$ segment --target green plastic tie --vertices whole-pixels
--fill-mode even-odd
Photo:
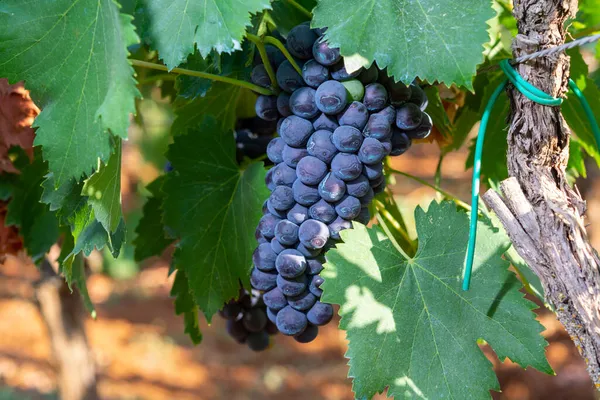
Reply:
[[[489,100],[482,116],[475,148],[472,182],[471,211],[471,216],[466,266],[463,281],[463,290],[468,291],[470,284],[475,252],[477,230],[480,180],[482,152],[485,134],[491,113],[497,100],[509,81],[527,98],[537,103],[548,106],[557,106],[562,104],[563,99],[553,97],[542,91],[525,80],[510,64],[508,59],[500,61],[500,66],[507,77],[495,90]],[[590,106],[585,97],[574,81],[569,78],[569,87],[579,100],[590,123],[597,145],[600,151],[600,128]]]

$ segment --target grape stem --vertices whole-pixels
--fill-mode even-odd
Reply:
[[[264,43],[273,45],[277,47],[284,55],[298,73],[298,74],[302,75],[302,71],[301,69],[289,52],[282,43],[282,42],[274,37],[270,36],[266,36],[262,39]]]
[[[248,33],[246,36],[250,41],[254,43],[259,52],[263,64],[271,82],[271,85],[274,92],[278,92],[279,89],[274,71],[268,57],[263,41],[257,36],[253,34]]]
[[[312,13],[296,1],[294,0],[285,0],[285,2],[286,2],[295,8],[310,19],[312,19],[313,16]]]
[[[384,204],[378,200],[374,200],[374,203],[379,215],[379,221],[380,225],[387,227],[386,223],[381,222],[386,222],[391,224],[394,228],[403,238],[410,247],[410,251],[414,254],[416,250],[413,243],[408,234],[403,228],[395,219],[385,208]],[[388,237],[393,238],[393,235],[387,232],[388,233]],[[403,248],[397,242],[397,247]],[[386,221],[381,221],[384,219]]]
[[[137,67],[153,69],[167,72],[169,73],[193,76],[226,83],[246,88],[263,95],[273,95],[274,93],[270,90],[251,83],[236,79],[209,73],[181,68],[175,68],[169,71],[167,66],[159,64],[133,59],[130,59],[132,65]]]

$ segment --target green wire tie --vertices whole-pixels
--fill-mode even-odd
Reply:
[[[509,81],[528,99],[540,104],[548,106],[558,106],[562,104],[563,98],[556,98],[549,95],[528,82],[511,66],[508,59],[501,61],[499,65],[507,77],[495,90],[488,101],[482,116],[475,148],[472,182],[471,211],[471,216],[465,273],[464,273],[462,289],[465,291],[469,290],[475,251],[477,230],[481,165],[481,161],[485,134],[491,113],[495,103]],[[589,104],[584,95],[573,80],[569,79],[569,87],[579,100],[590,123],[596,143],[600,151],[600,128]]]

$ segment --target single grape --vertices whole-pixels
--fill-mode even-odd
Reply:
[[[285,145],[284,141],[279,137],[277,137],[272,139],[269,143],[267,147],[267,156],[273,163],[277,164],[282,162],[283,160],[282,152]]]
[[[364,174],[353,180],[346,183],[346,190],[349,195],[354,197],[359,198],[365,195],[368,191],[370,187],[369,180]]]
[[[382,175],[372,180],[370,180],[370,186],[373,188],[377,187],[384,183],[385,183],[385,177]],[[374,190],[373,191],[374,193]]]
[[[338,151],[332,141],[332,133],[327,130],[318,130],[312,134],[308,141],[306,148],[308,153],[312,156],[317,158],[325,163],[329,164]]]
[[[269,45],[265,45],[265,49],[267,53],[267,56],[270,62],[275,69],[279,67],[286,59],[285,55],[276,47],[268,44]]]
[[[341,238],[339,234],[339,232],[345,229],[349,229],[353,227],[352,226],[351,222],[344,219],[340,217],[338,217],[338,218],[328,225],[329,230],[330,234],[330,237],[336,240],[340,240]]]
[[[286,92],[291,93],[297,89],[306,85],[301,76],[294,68],[290,62],[286,59],[278,68],[276,74],[276,79],[280,88]]]
[[[270,341],[268,333],[264,331],[254,332],[249,334],[247,338],[247,343],[249,348],[254,351],[262,351],[268,348]],[[266,321],[266,315],[265,318]]]
[[[295,224],[286,219],[284,219],[277,224],[275,228],[275,237],[280,244],[290,246],[295,244],[298,239],[298,231],[299,227]]]
[[[305,148],[296,148],[286,145],[285,145],[282,152],[282,156],[284,163],[293,168],[296,168],[299,161],[303,158],[309,154]]]
[[[389,93],[390,99],[391,104],[395,106],[399,106],[410,100],[412,89],[406,85],[402,82],[396,82],[392,79],[387,83],[387,88]]]
[[[378,83],[373,83],[365,86],[365,93],[364,97],[363,102],[367,108],[371,112],[376,112],[384,109],[387,103],[388,97],[387,91],[385,87]]]
[[[321,259],[317,258],[306,259],[307,263],[307,273],[311,275],[315,275],[320,273],[323,269],[323,263],[324,259],[322,257]]]
[[[268,121],[275,121],[278,119],[277,102],[277,96],[270,96],[260,95],[257,99],[255,105],[255,110],[257,115],[262,119]]]
[[[322,130],[326,130],[332,132],[340,125],[335,121],[334,117],[328,115],[324,113],[320,113],[322,114],[313,122],[313,126],[315,131]]]
[[[291,97],[288,93],[284,92],[282,92],[278,95],[277,100],[277,109],[279,113],[281,116],[286,117],[292,115],[292,111],[290,107],[290,97]]]
[[[362,84],[366,86],[366,85],[377,82],[378,76],[379,78],[379,71],[376,64],[372,63],[370,67],[367,69],[363,69],[357,78]]]
[[[335,209],[336,213],[341,217],[347,220],[351,220],[357,217],[360,212],[361,206],[359,199],[353,196],[346,195],[336,204]]]
[[[313,156],[306,156],[299,161],[296,169],[296,173],[297,177],[300,181],[306,185],[318,185],[327,173],[328,169],[327,164],[317,158]]]
[[[331,304],[324,303],[317,301],[313,306],[307,313],[306,316],[309,322],[314,325],[321,326],[326,324],[330,322],[333,317],[333,308]]]
[[[334,80],[339,81],[344,81],[356,78],[362,72],[362,68],[352,72],[353,73],[348,72],[344,64],[344,60],[340,60],[339,62],[332,66],[331,71],[330,69],[331,76]]]
[[[365,177],[370,181],[377,179],[378,179],[383,176],[383,163],[379,162],[379,163],[369,165],[365,165],[363,171],[363,176],[367,176]],[[360,197],[362,196],[357,196]]]
[[[269,200],[274,208],[281,211],[288,210],[293,207],[294,203],[293,190],[287,186],[277,186],[275,190],[271,194]]]
[[[346,89],[348,93],[349,101],[360,101],[364,98],[365,89],[363,85],[360,81],[356,79],[351,79],[353,80],[343,81],[342,83]]]
[[[340,125],[334,132],[332,136],[332,141],[336,148],[340,151],[346,153],[353,153],[359,150],[363,141],[363,136],[361,132],[357,128],[350,126],[344,125]]]
[[[282,210],[277,210],[273,205],[272,201],[268,200],[267,201],[267,211],[273,215],[279,218],[283,218],[282,219],[286,218],[287,214],[287,212],[285,210],[281,211]]]
[[[370,219],[370,213],[368,207],[362,207],[360,212],[358,216],[357,216],[355,220],[363,224],[363,225],[367,225],[369,223]]]
[[[404,132],[412,139],[424,139],[428,137],[431,132],[433,125],[431,118],[427,113],[423,112],[423,117],[421,122],[417,128]]]
[[[245,328],[242,321],[228,320],[226,324],[226,330],[231,337],[239,343],[244,343],[248,337],[249,333]]]
[[[299,242],[295,248],[298,251],[307,258],[312,258],[316,257],[320,255],[322,251],[322,249],[313,249],[307,248],[304,244],[300,243]]]
[[[337,114],[344,109],[348,101],[348,94],[345,87],[341,83],[334,80],[329,80],[320,85],[317,89],[315,97],[316,105],[320,111],[326,114]]]
[[[376,113],[378,115],[384,115],[387,119],[387,120],[390,125],[394,125],[395,124],[396,116],[396,111],[394,107],[392,106],[387,106],[382,110]]]
[[[324,281],[322,277],[318,275],[314,275],[311,280],[310,284],[309,285],[309,291],[317,297],[321,297],[322,293],[322,289],[320,289],[320,287]]]
[[[318,109],[315,102],[315,96],[316,90],[309,87],[302,87],[293,92],[290,98],[290,108],[293,114],[302,118],[309,119],[316,117],[319,113]]]
[[[369,192],[364,196],[359,199],[363,207],[366,207],[370,205],[374,198],[375,194],[372,188],[370,188]]]
[[[281,219],[271,214],[265,214],[260,220],[258,225],[258,229],[265,238],[271,240],[274,236],[274,231],[276,225]]]
[[[363,164],[369,165],[376,164],[381,162],[385,156],[385,149],[379,140],[369,137],[363,141],[363,142],[358,152],[358,156],[360,160]]]
[[[277,285],[277,277],[280,276],[276,273],[270,272],[263,272],[256,268],[253,268],[251,274],[250,280],[252,287],[258,290],[265,291],[271,290],[273,288]]]
[[[309,214],[311,218],[322,222],[326,224],[332,222],[337,216],[336,212],[333,206],[324,200],[322,199],[316,203],[309,208]]]
[[[286,144],[292,147],[304,147],[313,132],[313,127],[311,122],[295,115],[293,115],[286,118],[282,123],[279,134]]]
[[[390,139],[386,139],[388,140],[382,140],[381,143],[384,148],[385,152],[386,155],[390,155],[390,154],[392,150],[392,144]]]
[[[417,128],[421,122],[423,118],[423,113],[418,106],[412,103],[407,103],[397,108],[396,115],[396,126],[403,130],[411,130]]]
[[[328,173],[325,177],[320,183],[318,187],[318,193],[325,201],[330,202],[336,202],[341,199],[346,192],[346,186],[345,182],[337,177],[332,173]]]
[[[279,274],[276,278],[276,285],[287,297],[291,297],[299,295],[305,291],[308,285],[308,281],[307,276],[303,274],[296,278],[285,278]]]
[[[389,121],[388,116],[380,113],[375,113],[370,116],[363,133],[365,137],[372,138],[380,140],[385,140],[390,138],[392,133],[392,126]]]
[[[270,271],[275,269],[275,262],[277,255],[272,249],[270,243],[265,243],[258,246],[255,250],[253,254],[253,263],[255,267],[263,271]]]
[[[358,101],[354,101],[342,112],[340,116],[338,121],[340,125],[344,125],[351,126],[360,130],[363,130],[369,118],[369,114],[367,109],[364,104]]]
[[[320,198],[317,187],[313,186],[304,185],[298,178],[292,186],[294,198],[295,201],[303,206],[308,207],[317,202]]]
[[[298,342],[303,344],[312,342],[318,335],[319,330],[317,326],[310,324],[308,324],[306,328],[303,332],[299,334],[294,336],[294,339]]]
[[[287,219],[292,222],[298,225],[302,224],[305,220],[309,218],[308,212],[308,208],[298,203],[288,211],[287,215]]]
[[[363,165],[357,156],[353,154],[343,153],[338,153],[333,159],[331,163],[331,169],[335,176],[345,181],[355,180],[360,175],[362,171]]]
[[[265,329],[266,333],[271,336],[279,333],[279,330],[278,330],[276,325],[275,322],[271,321],[271,317],[269,315],[268,308],[266,312],[266,313],[269,320]],[[276,320],[276,315],[274,315],[275,317]]]
[[[301,312],[296,310],[289,306],[285,307],[285,308],[278,312],[276,320],[277,327],[282,334],[289,336],[299,335],[306,329],[307,325],[307,318],[305,314]]]
[[[263,300],[265,304],[268,308],[273,310],[278,311],[284,308],[288,303],[286,298],[279,288],[275,287],[263,295]]]
[[[277,255],[275,265],[277,270],[282,277],[287,278],[295,278],[303,274],[306,269],[306,259],[301,253],[294,249],[286,249]]]
[[[276,187],[277,185],[273,182],[275,170],[274,172],[274,169],[276,168],[270,168],[272,169],[268,170],[265,176],[265,184],[270,191],[273,191]],[[295,176],[295,172],[294,170],[294,174]]]
[[[299,311],[303,311],[309,309],[314,305],[318,298],[309,291],[307,289],[305,292],[297,296],[292,297],[288,298],[288,304],[293,308]]]
[[[251,82],[259,86],[267,88],[267,87],[271,86],[271,81],[266,71],[264,64],[257,64],[253,69],[251,73]]]
[[[339,49],[330,47],[324,39],[324,37],[320,37],[314,44],[312,50],[312,54],[315,60],[319,63],[325,66],[331,66],[337,63],[341,60],[341,57]]]
[[[416,105],[423,111],[427,108],[428,102],[427,96],[423,90],[419,85],[413,83],[410,85],[411,91],[410,99],[408,101]]]
[[[258,227],[257,228],[255,231],[255,238],[258,244],[268,243],[269,242],[262,234]]]
[[[274,324],[276,324],[276,317],[279,310],[274,310],[270,308],[267,308],[266,312],[268,320]]]
[[[287,41],[286,46],[289,52],[294,56],[304,60],[308,59],[312,57],[312,49],[315,42],[318,38],[316,34],[308,26],[300,24],[291,29],[287,37]]]
[[[327,225],[317,220],[309,219],[300,226],[298,234],[300,242],[305,246],[310,249],[320,249],[324,247],[329,237],[329,231]]]
[[[403,132],[395,129],[393,132],[391,140],[392,146],[392,150],[390,154],[392,156],[397,156],[402,154],[407,151],[410,147],[412,143],[411,139]]]
[[[252,308],[244,313],[242,320],[245,328],[250,332],[259,332],[263,330],[266,326],[267,322],[267,317],[264,310],[259,308]]]
[[[313,88],[318,88],[319,85],[328,80],[329,76],[329,70],[325,67],[313,59],[305,63],[302,69],[302,76],[307,85]]]
[[[269,171],[273,171],[271,177],[274,187],[270,190],[274,190],[278,186],[287,186],[291,187],[296,179],[296,174],[295,169],[290,167],[282,162],[276,166]]]
[[[287,247],[280,243],[276,237],[274,237],[269,243],[270,246],[272,250],[276,255],[280,253],[288,247]]]
[[[241,306],[238,302],[234,300],[230,300],[229,302],[225,304],[221,310],[220,309],[219,313],[223,318],[230,320],[236,320],[242,310]]]

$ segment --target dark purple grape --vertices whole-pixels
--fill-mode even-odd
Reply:
[[[346,183],[346,190],[349,195],[354,197],[359,198],[363,196],[368,192],[370,187],[369,180],[366,176],[361,175],[354,180],[350,181]]]
[[[277,277],[280,276],[276,273],[268,272],[264,272],[254,267],[251,274],[250,280],[252,287],[258,290],[265,291],[271,290],[273,288],[277,285]]]
[[[318,88],[319,85],[328,80],[329,76],[329,70],[325,67],[314,60],[310,60],[305,63],[302,69],[302,76],[307,85],[313,88]]]
[[[384,86],[378,83],[373,83],[365,86],[365,93],[364,97],[363,102],[367,108],[371,112],[376,112],[384,109],[387,103],[388,97],[387,91]]]
[[[258,229],[265,238],[271,240],[274,236],[274,232],[276,224],[282,219],[276,217],[271,214],[265,214],[260,220],[258,225]]]
[[[372,180],[370,180],[370,186],[373,188],[377,187],[384,183],[385,183],[385,177],[382,175]],[[373,191],[374,193],[374,190]]]
[[[363,164],[369,165],[376,164],[381,162],[385,156],[385,150],[383,146],[379,140],[369,137],[363,141],[363,142],[358,152],[358,156],[360,160]]]
[[[279,113],[282,117],[287,117],[293,114],[292,113],[290,106],[290,96],[287,92],[282,92],[278,95],[277,100],[277,109]]]
[[[392,150],[390,154],[392,156],[397,156],[402,154],[407,151],[410,147],[412,143],[411,139],[403,132],[399,130],[394,129],[391,140],[392,146]]]
[[[257,116],[264,120],[269,121],[276,121],[279,116],[277,109],[277,96],[270,96],[260,95],[257,99],[255,105],[255,109]]]
[[[319,259],[320,258],[310,258],[312,259],[307,259],[307,273],[310,275],[315,275],[320,273],[323,269],[323,258]]]
[[[279,118],[277,122],[276,131],[276,133],[279,133],[280,131],[281,126],[285,118]],[[290,113],[289,115],[291,115],[291,110]]]
[[[315,99],[318,109],[325,114],[337,114],[344,109],[348,101],[348,94],[345,87],[341,83],[334,80],[329,80],[319,86],[316,92]]]
[[[280,253],[287,248],[288,248],[280,243],[276,237],[272,239],[271,240],[269,244],[271,248],[276,255]]]
[[[297,89],[306,85],[301,76],[294,68],[290,62],[286,59],[278,68],[276,74],[276,79],[278,84],[281,89],[289,93],[293,92]]]
[[[338,120],[340,125],[346,125],[351,126],[360,130],[363,130],[369,118],[369,114],[367,109],[363,103],[356,101],[354,101],[343,111]]]
[[[267,156],[273,163],[277,164],[282,162],[283,160],[282,152],[285,145],[284,141],[279,137],[277,137],[272,139],[269,143],[267,147]]]
[[[271,177],[273,185],[278,186],[292,186],[292,185],[296,179],[296,170],[283,163],[276,166],[269,171],[269,172],[273,171]],[[269,188],[274,191],[274,189]]]
[[[309,87],[302,87],[293,92],[290,98],[290,108],[293,114],[302,118],[309,119],[316,117],[319,113],[318,109],[315,102],[315,95],[316,91]]]
[[[369,192],[364,196],[359,199],[361,203],[362,206],[365,207],[370,205],[374,198],[375,194],[372,188],[370,188]]]
[[[290,187],[286,186],[277,186],[275,190],[271,194],[269,200],[274,208],[277,210],[283,211],[288,210],[293,207],[294,203],[293,191]]]
[[[428,102],[427,96],[423,90],[419,85],[413,83],[410,85],[411,91],[410,99],[408,101],[416,105],[423,111],[427,108]]]
[[[286,145],[285,144],[282,153],[283,160],[285,164],[295,169],[300,160],[308,155],[307,149],[303,148],[296,148]]]
[[[362,207],[360,212],[358,216],[357,216],[355,220],[363,224],[363,225],[367,225],[369,223],[370,219],[370,213],[368,207]]]
[[[318,191],[320,196],[326,201],[331,202],[336,202],[341,199],[346,192],[346,185],[344,181],[337,177],[332,173],[328,173],[324,179],[320,183],[318,187]]]
[[[417,128],[404,132],[412,139],[424,139],[428,137],[431,132],[433,125],[431,118],[427,113],[423,112],[423,117],[421,122]]]
[[[313,186],[304,185],[298,178],[292,186],[294,198],[295,201],[303,206],[308,207],[317,202],[320,198],[317,187]]]
[[[333,159],[331,163],[331,169],[335,176],[345,181],[349,181],[358,178],[362,171],[363,165],[357,156],[353,154],[343,153],[338,153]]]
[[[385,152],[386,155],[390,155],[390,154],[392,150],[392,145],[391,140],[387,139],[388,140],[382,140],[381,143],[384,148]]]
[[[363,133],[365,137],[372,138],[380,140],[385,140],[390,138],[392,133],[392,126],[388,120],[388,116],[380,113],[377,113],[370,116]]]
[[[228,320],[226,324],[226,330],[231,337],[235,340],[240,343],[244,343],[248,337],[249,333],[245,328],[241,320],[239,321]]]
[[[258,332],[250,333],[247,338],[247,343],[249,348],[254,351],[262,351],[268,348],[270,342],[269,335],[265,330]],[[266,321],[266,315],[265,318]]]
[[[334,117],[328,115],[324,113],[320,113],[322,114],[313,122],[313,126],[315,131],[322,130],[326,130],[332,132],[340,125],[335,121]]]
[[[341,60],[341,57],[339,49],[330,47],[324,39],[324,37],[320,37],[314,44],[312,50],[312,54],[315,60],[319,63],[325,66],[331,66],[337,63]]]
[[[251,82],[259,86],[267,88],[267,87],[271,86],[271,81],[266,71],[264,64],[257,64],[253,69],[251,73]]]
[[[273,208],[273,203],[269,200],[267,200],[267,211],[271,214],[277,217],[282,219],[286,218],[287,212],[288,211],[282,210],[284,211],[278,210],[274,207]]]
[[[298,251],[307,258],[312,258],[316,257],[320,255],[322,251],[322,249],[313,249],[307,248],[304,244],[300,243],[296,246],[296,250]]]
[[[265,49],[267,53],[267,56],[270,62],[274,69],[277,69],[286,59],[285,55],[276,47],[272,45],[265,45]]]
[[[275,287],[263,295],[263,300],[265,304],[268,308],[273,310],[278,311],[284,308],[288,303],[286,298],[279,288]]]
[[[362,84],[366,86],[366,85],[377,82],[378,76],[379,78],[379,71],[376,64],[372,63],[370,67],[367,69],[363,69],[357,78]]]
[[[268,199],[263,202],[261,210],[263,215],[269,212],[268,207]]]
[[[408,101],[411,97],[411,91],[412,93],[411,87],[407,86],[402,82],[394,82],[392,78],[387,84],[387,88],[389,93],[390,99],[391,104],[395,106],[399,106],[403,104]]]
[[[294,56],[304,60],[312,58],[312,49],[314,44],[318,37],[308,26],[300,24],[291,29],[287,37],[287,42],[286,46],[289,52]]]
[[[396,111],[394,107],[392,106],[387,106],[382,110],[375,114],[380,115],[384,115],[391,126],[395,124],[396,116]]]
[[[308,141],[306,148],[308,153],[312,156],[317,158],[325,163],[329,164],[338,151],[332,141],[332,133],[327,130],[318,130],[312,134]]]
[[[255,250],[253,254],[253,263],[255,267],[263,271],[270,271],[275,269],[275,262],[277,255],[272,249],[270,243],[265,243],[258,246]]]
[[[301,253],[294,249],[287,249],[278,254],[276,260],[275,264],[277,270],[282,277],[290,279],[291,278],[295,278],[303,274],[306,269],[306,259]]]
[[[236,320],[239,315],[241,311],[242,313],[242,308],[240,304],[236,301],[234,300],[230,300],[229,302],[225,304],[221,310],[220,309],[219,314],[224,318],[230,320]]]
[[[356,128],[352,126],[342,125],[334,131],[332,137],[332,141],[336,148],[340,151],[346,153],[353,153],[359,150],[363,141],[363,136],[361,132]]]
[[[404,130],[411,130],[417,128],[421,122],[423,118],[423,113],[418,106],[412,103],[407,103],[397,108],[396,113],[396,125],[399,129]]]
[[[276,322],[277,327],[282,334],[289,336],[299,335],[306,329],[307,325],[307,318],[305,314],[296,310],[289,306],[285,307],[285,308],[278,312]]]
[[[276,324],[276,317],[279,310],[275,310],[268,308],[267,308],[266,312],[268,320],[270,321],[274,324]]]
[[[308,324],[306,328],[303,332],[299,334],[294,336],[294,339],[298,342],[303,344],[312,342],[318,335],[319,330],[317,326],[310,324]]]
[[[276,285],[287,297],[291,297],[299,295],[305,291],[308,285],[308,281],[307,276],[303,274],[296,278],[292,278],[288,279],[279,274],[276,278]]]
[[[351,220],[357,217],[360,212],[361,206],[359,199],[353,196],[346,195],[336,204],[335,209],[336,213],[341,217],[347,220]]]
[[[353,227],[352,226],[351,222],[343,219],[344,218],[339,217],[338,218],[328,225],[329,230],[330,234],[330,237],[336,240],[341,240],[341,238],[339,234],[339,232],[345,229],[349,229]]]
[[[299,161],[296,169],[296,173],[297,177],[300,181],[306,185],[318,185],[327,173],[328,169],[327,164],[317,158],[313,156],[306,156]]]
[[[298,203],[288,211],[287,215],[287,219],[292,222],[298,225],[302,224],[305,220],[309,218],[308,213],[308,208]]]
[[[379,162],[380,163],[369,165],[365,165],[363,171],[363,176],[367,176],[365,177],[370,181],[377,179],[378,179],[383,176],[383,163]],[[361,197],[363,196],[359,196],[357,197]]]
[[[320,289],[320,287],[324,281],[322,277],[318,275],[314,275],[311,280],[310,284],[309,285],[309,291],[317,297],[321,297],[322,293],[322,289]]]
[[[266,326],[267,322],[267,317],[264,310],[259,308],[252,308],[244,313],[242,320],[245,328],[250,332],[259,332],[263,330]]]
[[[322,199],[310,207],[309,214],[311,218],[322,222],[326,224],[332,222],[337,216],[336,212],[333,206],[324,200]]]
[[[268,243],[269,241],[263,236],[258,227],[257,228],[255,231],[255,238],[258,244]]]
[[[303,311],[309,309],[314,305],[317,300],[317,297],[307,290],[303,293],[297,296],[292,297],[288,298],[288,304],[293,308],[299,311]]]
[[[351,73],[349,73],[345,67],[344,61],[342,60],[332,66],[330,70],[331,76],[334,80],[339,81],[345,81],[353,79],[357,77],[361,73],[363,69],[361,68]]]
[[[298,231],[299,227],[295,224],[286,219],[284,219],[277,224],[275,228],[275,237],[280,244],[289,246],[293,245],[297,242],[298,238]]]
[[[313,127],[311,122],[295,115],[293,115],[286,118],[282,123],[279,134],[286,144],[292,147],[304,147],[313,132]]]
[[[329,231],[327,225],[319,221],[315,220],[309,219],[300,226],[298,234],[300,242],[305,246],[310,249],[320,249],[324,247],[329,237]]]
[[[333,308],[331,304],[324,303],[317,301],[313,306],[307,313],[306,316],[309,322],[314,325],[321,326],[326,324],[330,322],[333,317]]]

